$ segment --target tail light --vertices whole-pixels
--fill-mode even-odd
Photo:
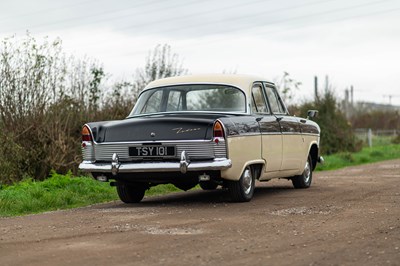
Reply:
[[[220,121],[216,121],[214,124],[213,130],[214,140],[217,144],[219,142],[219,138],[224,138],[224,130],[221,122]]]
[[[91,133],[88,127],[89,126],[84,126],[82,129],[82,141],[93,141]]]

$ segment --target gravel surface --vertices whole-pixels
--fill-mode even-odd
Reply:
[[[176,193],[166,196],[145,198],[141,204],[126,205],[118,201],[65,211],[59,211],[13,218],[0,218],[0,265],[400,265],[400,159],[373,164],[315,173],[312,188],[297,191],[287,180],[275,180],[265,183],[258,183],[253,200],[248,203],[231,203],[227,192],[221,189],[213,191],[195,191]]]

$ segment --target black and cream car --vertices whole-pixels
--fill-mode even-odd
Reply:
[[[119,121],[92,122],[84,125],[82,132],[82,143],[83,161],[78,168],[91,173],[98,181],[112,181],[111,185],[116,186],[119,197],[125,203],[141,202],[147,189],[154,185],[170,183],[183,190],[187,190],[199,184],[202,189],[215,189],[219,186],[227,188],[234,201],[250,201],[253,196],[255,185],[255,180],[266,181],[276,178],[285,178],[291,180],[295,188],[308,188],[312,181],[312,173],[318,162],[324,161],[319,155],[320,128],[316,123],[307,119],[290,116],[273,83],[258,77],[235,75],[195,75],[161,79],[151,82],[141,93],[135,106],[127,118]],[[313,117],[317,111],[309,111],[309,116]]]

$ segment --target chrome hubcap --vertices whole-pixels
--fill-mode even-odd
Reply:
[[[308,160],[307,160],[304,171],[304,179],[305,183],[309,183],[310,182],[311,174],[311,168]]]
[[[250,169],[246,168],[243,174],[242,180],[242,184],[244,189],[244,193],[247,194],[249,194],[252,188],[252,177]]]

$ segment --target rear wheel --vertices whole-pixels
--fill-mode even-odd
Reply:
[[[303,173],[300,175],[293,177],[292,180],[293,185],[296,189],[303,188],[307,188],[311,186],[312,180],[312,161],[311,156],[308,156],[307,162],[306,162]]]
[[[122,201],[125,203],[136,203],[140,202],[143,198],[145,193],[146,188],[140,185],[122,184],[118,184],[116,188],[117,188],[117,192],[120,199]]]
[[[251,169],[248,165],[243,172],[239,180],[237,181],[229,181],[228,184],[228,189],[230,193],[232,200],[236,201],[237,202],[247,202],[251,200],[253,196],[255,187],[255,178]]]

